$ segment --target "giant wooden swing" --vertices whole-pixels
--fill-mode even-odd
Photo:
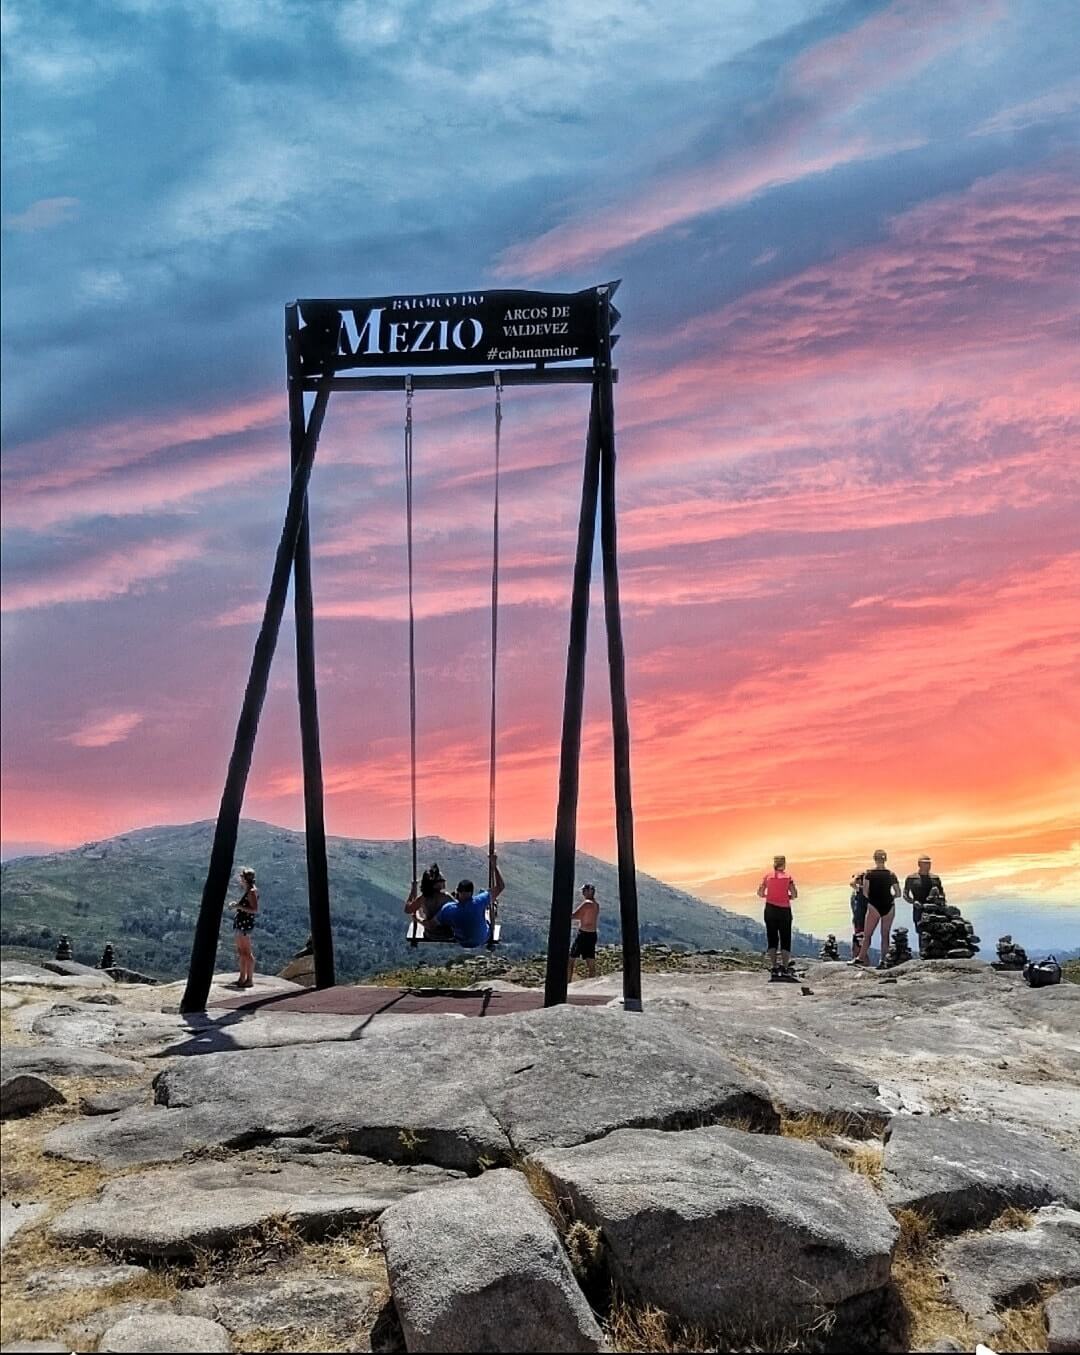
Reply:
[[[562,384],[592,384],[571,603],[544,1006],[565,1003],[574,883],[589,593],[599,501],[608,665],[612,708],[614,775],[624,1006],[641,1009],[640,952],[630,769],[630,746],[618,578],[615,478],[613,328],[619,316],[611,301],[617,282],[571,294],[507,291],[359,299],[301,300],[286,307],[285,318],[292,478],[285,518],[222,794],[181,1011],[204,1011],[212,982],[222,915],[232,872],[243,798],[290,580],[293,575],[298,689],[303,764],[309,907],[317,989],[332,987],[335,979],[327,865],[314,652],[314,621],[307,494],[314,457],[331,393],[404,391],[410,404],[413,391]],[[342,370],[379,369],[377,375],[341,376]],[[491,617],[495,625],[497,553]]]

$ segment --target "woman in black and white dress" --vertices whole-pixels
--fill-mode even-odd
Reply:
[[[239,873],[239,880],[245,890],[240,899],[227,905],[235,913],[233,925],[236,947],[239,963],[239,978],[236,986],[242,988],[252,988],[255,963],[251,940],[251,935],[254,929],[258,910],[258,892],[255,885],[255,871],[245,867]]]

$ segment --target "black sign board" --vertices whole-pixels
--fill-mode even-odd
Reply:
[[[354,299],[313,299],[299,300],[301,369],[306,376],[358,368],[408,368],[561,363],[596,359],[601,353],[602,298],[617,288],[618,282],[573,293],[503,290]],[[612,327],[619,314],[610,308]]]

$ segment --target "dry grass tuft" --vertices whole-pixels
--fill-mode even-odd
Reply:
[[[868,1179],[875,1188],[879,1188],[883,1170],[883,1146],[878,1138],[848,1142],[837,1138],[838,1128],[826,1115],[782,1116],[780,1130],[782,1136],[799,1140],[815,1142],[832,1153],[851,1171]]]
[[[836,1133],[836,1126],[825,1117],[817,1114],[802,1114],[798,1115],[781,1115],[780,1134],[785,1137],[797,1139],[817,1141],[830,1138]]]
[[[303,1236],[288,1217],[280,1216],[268,1220],[251,1233],[225,1248],[201,1249],[196,1252],[184,1276],[188,1283],[202,1285],[240,1279],[262,1273],[283,1260],[297,1255],[305,1245]]]
[[[327,1275],[377,1285],[367,1320],[374,1323],[378,1311],[390,1296],[384,1258],[375,1221],[370,1221],[347,1229],[326,1240],[302,1242],[295,1252],[297,1262]],[[234,1337],[234,1348],[241,1352],[332,1352],[358,1349],[359,1333],[343,1345],[341,1338],[318,1328],[290,1328],[282,1330],[260,1330],[239,1334]]]
[[[823,1343],[828,1344],[833,1318],[831,1311],[823,1311],[820,1317],[800,1330],[782,1328],[748,1316],[746,1321],[711,1333],[702,1326],[683,1323],[653,1305],[636,1305],[615,1290],[610,1310],[604,1324],[608,1347],[619,1352],[660,1352],[664,1355],[681,1355],[685,1352],[712,1352],[737,1350],[752,1355],[756,1352],[783,1352],[821,1348]]]
[[[630,1304],[620,1295],[615,1295],[605,1326],[609,1348],[621,1352],[705,1352],[721,1349],[714,1343],[710,1343],[704,1332],[698,1329],[690,1329],[672,1321],[665,1312],[651,1305],[640,1306]]]
[[[1009,1206],[990,1223],[987,1227],[989,1231],[1018,1231],[1031,1229],[1034,1223],[1034,1216],[1032,1212],[1015,1206]]]
[[[70,1098],[68,1104],[49,1107],[32,1116],[4,1121],[0,1129],[0,1153],[2,1157],[5,1193],[28,1200],[67,1204],[96,1192],[106,1179],[105,1173],[96,1165],[45,1156],[42,1142],[45,1134],[78,1115],[77,1095],[72,1099],[66,1089],[64,1094]]]
[[[603,1263],[603,1241],[600,1229],[591,1226],[576,1218],[571,1224],[564,1239],[564,1244],[572,1265],[578,1274],[585,1274],[599,1269]]]
[[[233,1336],[233,1349],[239,1352],[330,1352],[357,1349],[355,1344],[342,1345],[336,1338],[316,1327],[250,1331]]]
[[[853,1172],[866,1178],[875,1188],[880,1189],[884,1164],[884,1154],[881,1146],[877,1144],[868,1144],[855,1148],[839,1148],[833,1149],[841,1161]]]
[[[909,1209],[901,1209],[894,1214],[901,1229],[892,1267],[892,1281],[903,1311],[908,1349],[923,1348],[946,1336],[956,1339],[968,1350],[974,1350],[982,1335],[966,1315],[947,1300],[942,1277],[935,1263],[936,1239],[934,1217]]]
[[[900,1228],[900,1233],[895,1254],[896,1258],[925,1259],[932,1247],[935,1235],[935,1222],[933,1216],[910,1209],[900,1209],[895,1212],[894,1216]]]
[[[19,1286],[27,1275],[40,1271],[69,1266],[101,1264],[103,1258],[101,1253],[88,1248],[63,1246],[51,1241],[41,1226],[31,1225],[16,1235],[5,1250],[2,1275],[5,1286]]]
[[[780,1135],[787,1137],[812,1140],[821,1142],[837,1135],[848,1135],[861,1140],[869,1138],[871,1142],[880,1141],[883,1131],[868,1124],[866,1117],[856,1113],[838,1112],[832,1115],[815,1112],[799,1114],[781,1112]],[[832,1146],[824,1142],[825,1147]]]
[[[925,1348],[946,1335],[958,1340],[966,1350],[974,1350],[982,1335],[965,1314],[947,1301],[941,1277],[927,1258],[898,1255],[893,1265],[892,1278],[905,1315],[908,1349]]]
[[[1048,1349],[1048,1332],[1043,1303],[1040,1299],[1020,1307],[1006,1310],[1001,1313],[1002,1334],[989,1344],[996,1349],[1014,1352],[1042,1352]]]
[[[322,1243],[305,1243],[302,1249],[303,1260],[324,1272],[373,1282],[385,1286],[387,1282],[385,1263],[376,1224],[372,1221],[347,1230]]]
[[[2,1288],[3,1338],[5,1342],[42,1340],[57,1336],[67,1328],[83,1321],[97,1311],[123,1302],[162,1299],[172,1302],[178,1292],[175,1277],[170,1269],[150,1271],[147,1275],[101,1289],[28,1295],[21,1284],[28,1271],[82,1263],[101,1264],[101,1255],[52,1248],[49,1252],[34,1249],[32,1265],[27,1265],[28,1253],[20,1253],[18,1274],[5,1257],[4,1283]]]
[[[560,1196],[552,1179],[536,1162],[529,1159],[520,1159],[518,1165],[533,1195],[548,1213],[560,1235],[577,1280],[594,1306],[607,1307],[609,1293],[609,1281],[606,1256],[601,1230],[576,1217],[571,1199],[567,1196]]]
[[[11,1018],[11,1011],[18,1008],[6,1008],[0,1014],[0,1043],[7,1047],[26,1046],[32,1043],[32,1038],[29,1033],[19,1028]]]
[[[545,1209],[563,1236],[568,1232],[572,1220],[569,1201],[558,1196],[554,1183],[545,1170],[535,1160],[524,1158],[517,1164],[532,1194]]]

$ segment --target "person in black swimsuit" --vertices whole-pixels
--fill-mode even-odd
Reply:
[[[244,891],[240,899],[227,905],[228,909],[234,912],[233,928],[239,964],[239,977],[236,986],[240,988],[249,988],[253,986],[255,959],[250,938],[254,929],[258,907],[258,894],[255,884],[255,871],[245,867],[239,873],[239,879]]]
[[[862,944],[859,952],[851,963],[865,965],[868,961],[869,948],[879,921],[881,925],[880,952],[883,960],[889,945],[890,935],[895,913],[895,902],[901,892],[900,884],[895,874],[886,867],[887,855],[882,849],[874,852],[874,866],[865,873],[862,886],[863,894],[867,901],[867,913]]]

